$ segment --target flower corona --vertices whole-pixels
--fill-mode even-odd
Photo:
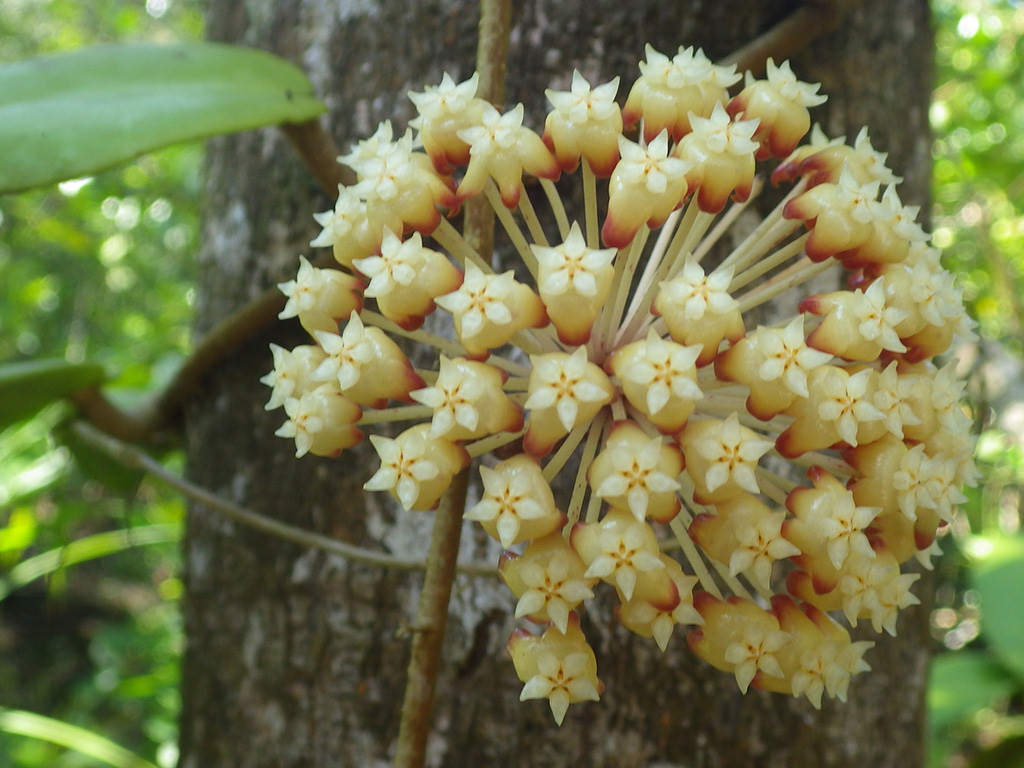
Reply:
[[[618,596],[617,620],[664,651],[678,626],[694,654],[749,687],[801,696],[818,708],[824,695],[843,699],[872,642],[852,639],[849,629],[864,621],[876,632],[896,633],[899,610],[916,602],[909,560],[929,565],[938,531],[975,478],[969,425],[953,363],[938,361],[971,332],[958,289],[897,189],[898,180],[863,130],[850,146],[813,128],[808,110],[826,100],[816,85],[799,82],[788,64],[769,61],[765,80],[711,63],[700,49],[682,48],[672,57],[648,47],[639,74],[619,108],[618,77],[596,84],[574,71],[569,91],[546,90],[552,109],[537,134],[522,104],[503,111],[477,97],[477,75],[409,94],[419,114],[400,138],[388,122],[338,160],[354,169],[358,183],[340,190],[335,209],[314,215],[323,230],[311,246],[331,249],[337,268],[302,258],[295,279],[279,285],[289,300],[281,317],[297,317],[316,342],[289,351],[274,345],[268,409],[283,407],[287,420],[276,434],[294,440],[297,454],[335,455],[361,441],[366,427],[381,464],[363,488],[390,493],[406,510],[435,508],[456,474],[478,460],[481,490],[465,515],[502,546],[498,573],[515,597],[515,617],[542,629],[517,628],[507,643],[525,700],[546,699],[559,725],[572,704],[600,699],[599,660],[580,627],[580,614],[602,589]],[[478,252],[449,221],[475,196],[487,200],[505,234],[494,256]],[[764,179],[790,188],[759,218],[750,204],[764,194]],[[846,289],[811,292],[807,283],[824,272]],[[414,368],[416,344],[432,350],[435,367]],[[582,210],[574,218],[562,198],[581,188]]]

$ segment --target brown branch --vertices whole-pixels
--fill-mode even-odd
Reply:
[[[861,0],[808,0],[805,4],[756,39],[726,57],[720,64],[736,64],[739,71],[749,71],[756,76],[764,74],[766,61],[770,57],[779,62],[788,58],[808,45],[813,39],[836,29],[843,16]]]
[[[231,354],[244,344],[273,326],[286,302],[286,297],[276,288],[270,288],[217,323],[198,343],[181,367],[163,389],[149,403],[133,413],[120,410],[97,388],[90,388],[73,394],[70,398],[77,408],[81,417],[105,432],[119,439],[136,443],[150,442],[158,433],[177,429],[182,408],[201,386],[205,376]],[[333,261],[329,254],[312,261],[316,267],[328,267]]]
[[[347,186],[355,183],[356,177],[352,169],[340,164],[337,160],[339,152],[332,138],[324,129],[319,118],[314,118],[306,122],[283,124],[279,126],[298,153],[302,161],[327,194],[333,199],[337,196],[339,185]]]
[[[396,768],[423,768],[431,720],[430,716],[443,645],[451,589],[462,527],[469,473],[467,468],[456,475],[436,512],[424,581],[413,628],[414,632],[401,715],[400,729],[395,761]]]
[[[206,333],[165,388],[155,399],[150,428],[156,430],[175,423],[183,406],[199,388],[205,375],[246,342],[275,324],[287,298],[276,287],[267,290],[220,321]]]
[[[476,68],[480,77],[478,96],[500,107],[505,103],[505,86],[510,24],[511,2],[481,2],[481,16],[477,51]],[[464,216],[464,236],[469,244],[480,254],[492,254],[494,243],[494,214],[487,200],[481,195],[466,202]]]
[[[125,466],[143,471],[155,477],[170,487],[205,507],[243,525],[301,546],[323,550],[363,564],[400,570],[427,570],[427,561],[398,557],[352,545],[318,533],[289,525],[234,504],[168,470],[158,461],[139,449],[112,437],[86,422],[78,421],[73,423],[72,428],[81,439]],[[453,557],[452,567],[462,573],[477,576],[496,576],[496,570],[493,566],[475,563],[456,565]]]
[[[445,494],[436,514],[423,588],[420,597],[404,695],[395,764],[396,768],[423,768],[436,680],[440,664],[455,564],[459,546],[468,482],[468,467],[458,474]],[[504,100],[505,74],[510,31],[511,0],[482,0],[477,53],[477,69],[480,74],[479,95],[500,106]],[[493,213],[482,197],[468,202],[464,222],[464,235],[486,261],[492,255],[494,226]]]

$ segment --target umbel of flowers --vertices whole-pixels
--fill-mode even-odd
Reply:
[[[851,145],[810,129],[809,109],[826,98],[769,59],[766,79],[745,78],[688,47],[671,58],[650,48],[621,109],[616,100],[619,78],[595,87],[575,71],[568,90],[546,91],[552,107],[540,136],[525,126],[522,104],[503,113],[477,97],[477,76],[409,94],[420,114],[397,139],[387,122],[340,160],[358,173],[358,184],[340,189],[335,209],[315,215],[324,230],[311,245],[330,248],[341,269],[301,264],[295,279],[279,286],[289,299],[283,317],[296,316],[316,342],[287,351],[274,345],[269,408],[283,407],[287,418],[277,434],[294,440],[297,455],[337,456],[377,424],[386,433],[369,437],[381,463],[364,488],[392,494],[405,509],[432,509],[460,469],[477,459],[483,490],[466,514],[505,547],[498,571],[517,599],[515,614],[540,630],[517,629],[507,644],[526,699],[546,698],[559,724],[569,705],[602,695],[595,655],[579,627],[580,607],[604,587],[618,594],[620,623],[666,649],[678,624],[695,654],[747,686],[805,697],[817,708],[825,694],[842,699],[871,642],[853,641],[843,623],[895,633],[899,609],[917,602],[902,565],[915,558],[928,566],[938,528],[962,498],[957,487],[974,480],[971,437],[953,364],[936,362],[969,327],[954,281],[896,190],[898,182],[863,130]],[[524,268],[499,272],[448,223],[466,199],[481,195],[489,202]],[[781,202],[754,225],[750,202],[762,189],[759,161],[773,184],[791,185]],[[423,344],[436,352],[436,367],[416,369],[393,337]],[[826,270],[845,274],[846,289],[811,295],[803,284]],[[585,209],[578,219],[568,216],[560,194],[581,184]],[[450,317],[451,337],[421,327],[437,309]],[[563,472],[573,478],[565,498],[555,495],[551,483]]]

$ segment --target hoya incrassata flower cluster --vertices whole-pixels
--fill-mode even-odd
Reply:
[[[974,477],[968,425],[953,364],[935,362],[968,327],[959,293],[909,207],[898,198],[896,179],[863,131],[851,146],[813,130],[809,144],[797,146],[811,126],[808,110],[826,98],[769,60],[766,79],[745,78],[688,47],[671,58],[650,48],[621,110],[616,100],[618,79],[594,86],[575,71],[568,91],[546,91],[552,107],[540,136],[525,126],[522,104],[502,113],[476,96],[477,76],[409,94],[420,114],[397,140],[388,123],[340,159],[358,173],[358,184],[342,188],[333,210],[315,215],[324,230],[311,244],[331,248],[341,270],[301,263],[296,279],[279,286],[289,299],[283,317],[297,316],[316,342],[288,351],[274,346],[269,409],[283,406],[287,419],[277,434],[294,439],[297,452],[333,456],[363,439],[363,426],[391,423],[390,436],[371,436],[381,464],[364,488],[392,494],[406,509],[431,509],[467,463],[478,458],[482,489],[466,515],[503,545],[499,573],[516,598],[516,617],[544,627],[539,634],[517,629],[508,644],[525,699],[546,698],[559,724],[570,704],[601,696],[596,657],[580,629],[578,611],[605,584],[617,594],[624,626],[666,648],[679,624],[695,654],[749,686],[805,697],[818,707],[824,694],[842,699],[871,642],[854,642],[840,620],[895,633],[899,609],[917,602],[902,564],[915,557],[928,565],[937,531]],[[469,197],[489,200],[525,270],[504,272],[474,249],[448,221]],[[757,161],[769,161],[772,183],[793,185],[781,202],[741,239],[729,230],[761,189]],[[847,289],[809,296],[803,284],[825,270],[845,271]],[[421,343],[437,352],[434,369],[416,369],[392,336]],[[454,337],[421,329],[426,317],[438,309],[450,316]],[[581,183],[585,211],[570,218],[559,194]],[[565,497],[553,493],[552,483],[563,472],[575,477]]]

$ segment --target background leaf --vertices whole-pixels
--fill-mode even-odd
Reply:
[[[157,768],[155,765],[105,738],[88,730],[57,720],[29,712],[0,708],[0,731],[48,741],[74,750],[94,758],[117,768]]]
[[[992,705],[997,700],[1008,696],[1016,689],[1016,683],[1006,670],[985,652],[969,650],[942,653],[932,661],[928,691],[928,709],[930,725],[933,731],[940,731],[955,725],[965,717],[979,709]]]
[[[991,566],[984,560],[973,566],[971,578],[981,597],[982,629],[996,655],[1011,668],[1018,677],[1024,677],[1024,613],[1021,609],[1020,590],[1024,582],[1024,558],[995,558]],[[1011,539],[1019,546],[1024,540],[1024,536]],[[1005,547],[994,550],[1001,551],[1012,547]]]
[[[311,84],[297,67],[266,52],[208,42],[171,45],[136,44],[101,46],[53,56],[42,57],[0,67],[0,194],[89,174],[154,149],[187,140],[285,122],[301,122],[324,112],[324,106],[313,97]]]
[[[46,405],[87,387],[95,386],[106,379],[102,366],[86,363],[70,363],[63,360],[50,359],[0,364],[0,429],[33,415]]]

